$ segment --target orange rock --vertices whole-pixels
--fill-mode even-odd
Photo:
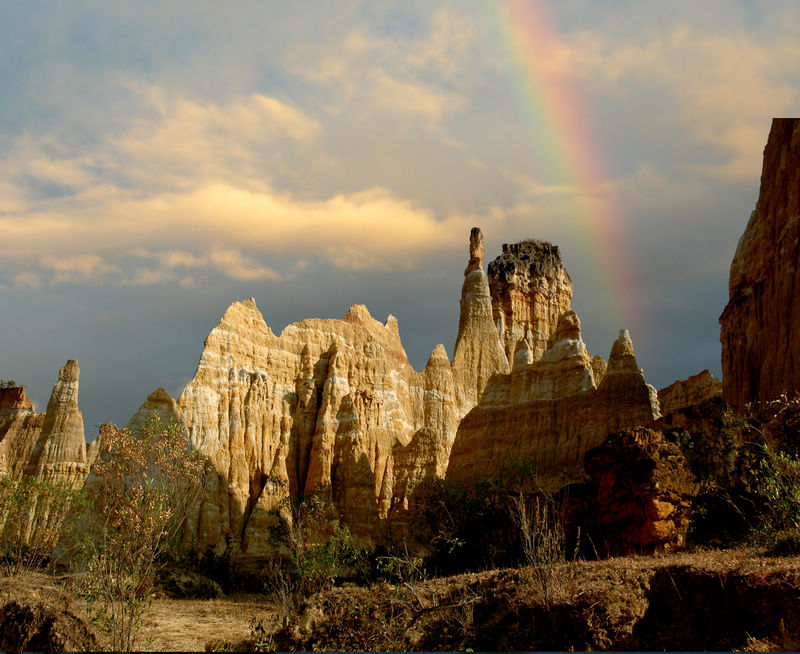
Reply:
[[[676,411],[700,404],[706,400],[722,395],[722,381],[714,376],[707,369],[684,380],[677,381],[665,388],[658,391],[658,397],[661,409],[661,414],[665,416]]]
[[[764,155],[760,190],[757,203],[739,243],[731,265],[729,284],[729,301],[720,318],[722,351],[723,395],[729,404],[740,410],[746,403],[772,400],[784,393],[800,392],[800,340],[796,336],[800,330],[800,217],[800,119],[773,119]]]

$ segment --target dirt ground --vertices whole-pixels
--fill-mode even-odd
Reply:
[[[144,651],[204,651],[207,643],[229,642],[235,644],[249,638],[251,631],[251,620],[260,619],[265,627],[272,629],[277,617],[264,595],[237,594],[220,599],[192,600],[158,599],[153,602],[151,614],[145,620],[141,634],[139,647]]]
[[[800,557],[774,558],[744,548],[724,551],[713,550],[660,556],[629,556],[593,562],[576,562],[557,565],[549,583],[550,599],[543,603],[537,579],[529,569],[502,569],[427,580],[404,586],[380,583],[368,588],[342,587],[313,597],[287,628],[280,630],[278,612],[265,595],[241,594],[207,600],[155,599],[141,631],[138,647],[144,651],[252,650],[254,620],[262,625],[261,645],[283,649],[549,649],[683,649],[796,650],[800,644],[800,617],[795,608],[800,600]],[[16,637],[28,649],[97,649],[86,624],[81,601],[67,592],[64,581],[40,574],[24,578],[0,579],[0,631],[6,649],[15,649]]]

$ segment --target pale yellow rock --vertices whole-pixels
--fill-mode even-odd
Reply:
[[[582,475],[582,453],[599,444],[613,426],[638,424],[653,415],[649,390],[636,364],[629,338],[616,344],[609,363],[589,353],[580,337],[580,320],[568,307],[572,285],[561,265],[536,268],[532,277],[537,298],[523,298],[528,318],[514,309],[509,314],[510,325],[523,331],[513,343],[513,372],[494,318],[491,297],[483,268],[484,244],[479,228],[470,233],[469,257],[462,289],[460,319],[452,363],[441,344],[435,347],[423,372],[414,371],[401,344],[397,320],[390,315],[384,324],[372,318],[364,305],[353,305],[342,319],[308,319],[289,325],[277,337],[266,324],[253,299],[232,304],[208,336],[196,372],[173,408],[183,421],[191,442],[208,459],[212,472],[204,499],[187,523],[186,537],[200,547],[222,544],[226,537],[246,557],[275,553],[274,528],[290,519],[285,513],[286,497],[303,497],[318,491],[329,493],[354,535],[365,544],[385,531],[387,520],[402,531],[414,518],[417,489],[444,475],[470,479],[475,474],[501,470],[507,457],[531,457],[551,484]],[[566,301],[560,322],[551,314]],[[540,351],[543,338],[550,346]]]
[[[176,402],[163,387],[160,387],[148,395],[146,400],[128,422],[127,426],[133,434],[140,432],[145,423],[154,416],[158,417],[161,423],[165,427],[172,423],[179,424],[183,423],[182,416]]]
[[[442,451],[434,454],[435,467],[442,475],[458,420],[453,374],[442,346],[438,346],[422,374],[412,369],[401,343],[396,319],[390,316],[384,325],[373,319],[363,305],[354,305],[341,320],[309,319],[287,326],[279,337],[272,334],[252,300],[232,305],[208,338],[196,373],[177,403],[192,444],[208,457],[214,470],[205,501],[189,524],[190,535],[201,545],[221,543],[227,533],[248,554],[269,553],[266,525],[271,524],[277,507],[275,483],[283,484],[285,494],[297,497],[330,487],[334,501],[360,539],[376,534],[378,522],[386,518],[394,500],[394,452],[408,445],[417,433],[427,431],[441,437]],[[406,475],[403,493],[417,479]]]
[[[647,385],[637,367],[629,335],[624,331],[613,346],[607,372],[598,385],[594,376],[596,363],[580,337],[580,323],[575,313],[570,311],[562,315],[556,331],[562,337],[534,363],[516,368],[511,374],[497,375],[492,379],[479,403],[460,423],[446,474],[447,482],[470,485],[474,480],[503,476],[509,468],[521,465],[534,467],[541,486],[554,490],[568,482],[584,479],[583,458],[586,451],[599,445],[611,433],[625,427],[651,423],[655,417]]]
[[[492,315],[492,303],[486,276],[482,268],[484,247],[482,235],[479,228],[473,228],[470,237],[470,256],[462,288],[459,327],[453,357],[452,366],[460,408],[464,414],[477,403],[489,379],[496,373],[507,373],[509,369],[508,359],[503,349]]]
[[[60,371],[49,400],[46,412],[42,414],[35,414],[29,402],[20,401],[16,406],[5,409],[0,417],[0,461],[5,472],[18,479],[27,476],[54,482],[67,482],[75,486],[82,485],[88,473],[88,464],[82,416],[78,408],[79,367],[77,360],[69,360]]]
[[[544,241],[527,240],[517,243],[503,245],[503,252],[488,265],[488,280],[492,301],[493,317],[506,355],[511,362],[519,342],[528,337],[533,360],[538,360],[558,339],[555,332],[560,316],[569,309],[574,285],[561,262],[559,248]]]

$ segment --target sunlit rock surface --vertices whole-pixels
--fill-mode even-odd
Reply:
[[[625,428],[649,423],[658,417],[657,404],[653,406],[652,393],[636,363],[629,333],[624,329],[613,345],[606,372],[599,383],[595,376],[596,363],[581,338],[579,318],[570,310],[561,316],[556,331],[557,341],[535,362],[515,367],[511,374],[497,374],[490,381],[479,403],[461,422],[451,453],[446,478],[449,483],[468,484],[477,479],[500,477],[510,468],[523,465],[536,471],[539,482],[545,488],[556,489],[566,482],[584,479],[583,456],[586,451],[601,444],[609,434]]]
[[[558,247],[543,241],[527,240],[513,244],[504,244],[502,253],[488,265],[488,281],[492,298],[493,316],[507,358],[511,362],[521,341],[526,340],[534,361],[555,343],[555,332],[560,315],[569,310],[573,289],[572,281],[562,264]]]
[[[722,351],[723,395],[727,402],[738,409],[750,402],[773,400],[782,394],[800,391],[800,338],[800,273],[797,268],[800,257],[800,119],[773,119],[764,155],[759,198],[739,243],[731,265],[729,284],[729,301],[720,318]]]
[[[712,398],[722,395],[722,381],[713,375],[707,369],[684,380],[678,380],[669,386],[658,391],[658,397],[661,409],[661,414],[665,416],[676,411],[700,404]]]
[[[6,389],[0,398],[0,470],[18,479],[24,476],[31,476],[45,481],[66,482],[76,486],[81,486],[88,473],[88,463],[82,416],[78,408],[79,368],[77,360],[69,360],[60,371],[49,400],[46,413],[36,414],[22,387]]]

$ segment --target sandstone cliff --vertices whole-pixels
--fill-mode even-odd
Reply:
[[[503,245],[503,253],[488,265],[488,279],[492,301],[493,317],[508,360],[512,361],[518,346],[523,340],[527,341],[533,361],[539,359],[545,351],[553,345],[559,317],[570,308],[573,286],[571,279],[562,264],[558,247],[542,241],[528,240],[519,243]]]
[[[494,306],[483,264],[485,246],[479,228],[470,233],[469,254],[461,296],[461,311],[452,364],[441,344],[435,347],[423,372],[414,371],[401,344],[396,318],[377,322],[363,305],[353,305],[342,319],[308,319],[289,325],[278,336],[267,326],[253,299],[232,304],[208,336],[195,375],[175,404],[163,390],[151,395],[130,424],[143,420],[153,410],[182,420],[192,443],[207,457],[213,472],[204,501],[187,524],[188,536],[201,546],[221,544],[226,537],[245,555],[269,555],[275,546],[270,530],[285,519],[285,498],[328,492],[356,537],[373,540],[389,520],[398,529],[413,520],[416,488],[439,477],[465,478],[500,471],[507,457],[530,458],[554,486],[565,477],[582,477],[582,454],[620,428],[649,423],[659,414],[654,390],[645,384],[626,331],[615,344],[608,366],[602,357],[590,355],[581,339],[579,318],[568,309],[572,286],[555,247],[535,242],[506,247],[493,279],[501,306]],[[494,315],[504,315],[499,332]]]
[[[249,554],[259,554],[267,545],[264,530],[269,515],[286,495],[299,496],[327,488],[355,534],[364,538],[375,533],[378,521],[386,517],[393,503],[396,474],[401,474],[404,490],[416,478],[397,469],[395,458],[404,463],[415,450],[431,460],[432,471],[442,473],[457,424],[457,406],[452,370],[442,346],[436,347],[423,373],[413,371],[400,341],[396,319],[390,316],[384,324],[372,318],[365,307],[355,304],[341,320],[308,319],[288,326],[279,337],[273,334],[252,300],[232,305],[208,338],[196,373],[177,403],[192,442],[208,457],[216,472],[193,529],[200,543],[217,543],[228,533]],[[432,454],[418,445],[434,433],[442,450]]]
[[[6,389],[13,391],[14,401],[6,400],[9,406],[0,410],[0,469],[16,478],[31,476],[48,481],[65,481],[79,487],[88,475],[88,464],[82,416],[78,408],[79,367],[77,360],[69,360],[60,371],[57,381],[52,391],[46,412],[38,415],[22,390]]]
[[[800,328],[800,274],[797,263],[800,259],[800,119],[774,119],[764,153],[760,192],[755,209],[739,242],[731,267],[729,285],[729,301],[720,318],[721,325],[723,394],[728,403],[740,409],[748,402],[776,399],[780,394],[800,391],[800,340],[796,336]]]
[[[700,404],[712,398],[722,395],[722,381],[714,376],[707,369],[684,380],[678,380],[669,386],[658,391],[658,398],[661,409],[661,414],[665,416],[682,409]]]
[[[530,465],[536,470],[539,482],[544,488],[555,489],[570,481],[583,479],[583,456],[587,450],[600,445],[609,434],[628,427],[648,424],[659,416],[653,395],[636,363],[629,335],[624,330],[612,348],[607,371],[599,383],[595,377],[595,362],[581,339],[580,322],[576,314],[571,311],[561,315],[556,332],[556,342],[538,361],[517,367],[509,374],[499,374],[493,377],[479,403],[461,422],[451,451],[446,480],[458,484],[468,484],[477,479],[502,476],[509,466]]]

